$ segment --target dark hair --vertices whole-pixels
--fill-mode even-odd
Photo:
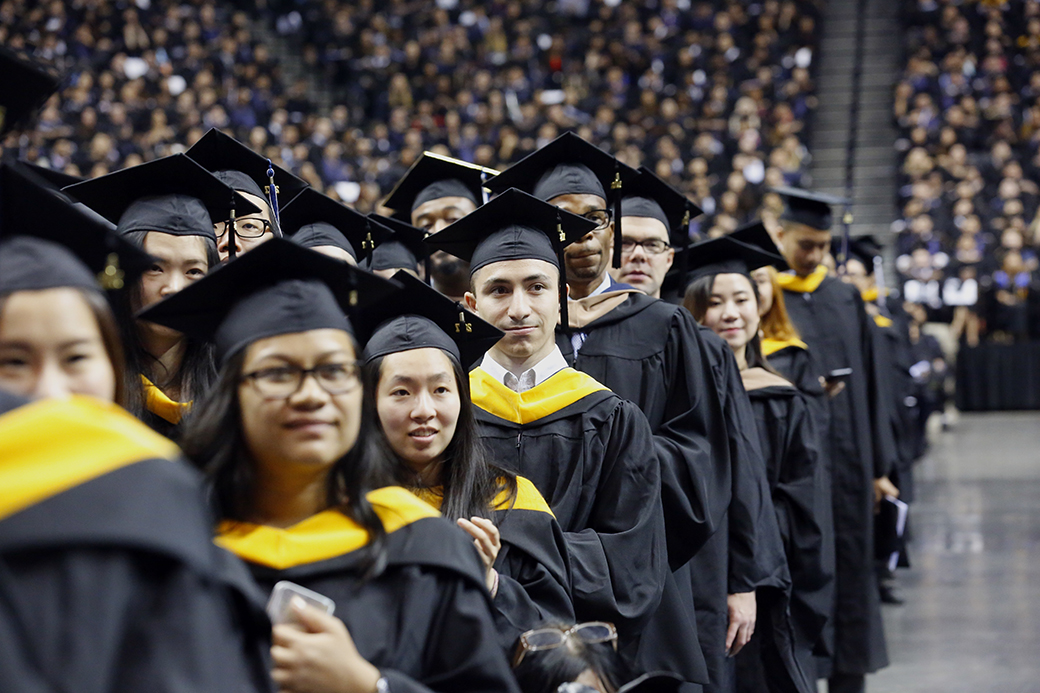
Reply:
[[[127,387],[125,372],[125,361],[123,344],[120,338],[120,332],[111,306],[102,292],[78,287],[54,287],[58,288],[72,288],[80,294],[96,320],[104,349],[113,369],[115,385],[114,402],[127,409],[128,391],[134,389]],[[5,302],[16,291],[0,295],[0,315],[2,315]]]
[[[686,289],[683,300],[683,305],[693,316],[697,322],[702,323],[710,304],[710,300],[715,280],[718,274],[710,274],[696,279]],[[748,368],[758,367],[776,375],[780,375],[768,362],[761,350],[761,338],[757,331],[745,346],[745,355]],[[761,302],[756,282],[747,275],[741,275],[747,277],[757,304]]]
[[[572,637],[561,646],[551,649],[528,652],[520,663],[512,671],[523,693],[555,693],[561,684],[575,681],[585,670],[592,670],[609,691],[616,691],[619,685],[619,675],[618,656],[610,643],[585,643]],[[559,628],[566,631],[567,626],[554,623],[540,626],[538,628]]]
[[[441,477],[443,491],[442,516],[454,520],[476,516],[487,517],[499,493],[506,491],[511,499],[515,499],[517,490],[516,475],[493,464],[488,458],[486,450],[479,438],[470,392],[468,375],[454,355],[442,350],[451,364],[460,398],[460,411],[454,435],[443,454]],[[378,357],[363,366],[362,375],[364,384],[366,408],[381,434],[379,439],[390,459],[394,460],[393,473],[398,483],[411,488],[422,488],[422,483],[406,461],[400,458],[390,447],[377,414],[376,401],[383,357]]]
[[[131,413],[167,434],[173,433],[175,429],[150,414],[146,408],[144,393],[140,378],[142,374],[161,389],[171,385],[176,386],[181,402],[190,402],[198,399],[213,383],[216,377],[213,349],[209,343],[185,337],[186,343],[184,355],[176,372],[166,374],[161,383],[155,372],[159,365],[158,360],[144,348],[138,328],[139,321],[134,317],[133,306],[135,302],[140,303],[141,281],[137,280],[114,294],[115,310],[126,351],[125,380],[133,385],[129,388],[126,407]],[[211,270],[220,263],[215,242],[210,238],[198,236],[204,242],[207,260],[207,269]],[[124,238],[143,249],[146,236],[152,231],[142,230],[125,234]]]
[[[256,489],[254,464],[242,430],[238,391],[245,359],[245,349],[230,357],[220,370],[215,384],[195,405],[196,414],[187,421],[182,438],[182,448],[186,456],[206,475],[212,505],[219,518],[244,522],[250,515]],[[327,478],[327,505],[341,512],[368,532],[370,539],[361,563],[366,579],[379,574],[385,566],[385,528],[366,497],[367,492],[391,484],[388,462],[374,443],[375,437],[372,422],[363,410],[358,439],[352,449],[334,463]]]

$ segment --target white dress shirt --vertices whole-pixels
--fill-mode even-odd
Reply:
[[[568,366],[559,348],[554,346],[553,350],[543,359],[539,363],[517,375],[511,372],[494,360],[489,352],[484,355],[480,367],[498,381],[517,392],[523,392],[541,384],[546,380]]]

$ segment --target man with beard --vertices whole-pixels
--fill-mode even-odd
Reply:
[[[484,202],[483,182],[486,177],[497,175],[496,171],[425,151],[390,193],[382,205],[394,211],[393,216],[423,230],[428,234],[433,234],[469,214]],[[429,280],[440,293],[461,302],[469,286],[469,263],[440,250],[432,253],[428,260]]]

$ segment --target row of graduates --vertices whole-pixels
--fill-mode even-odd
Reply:
[[[761,227],[685,249],[681,262],[693,313],[612,280],[605,270],[624,245],[650,250],[620,228],[626,216],[660,223],[666,235],[694,211],[682,196],[568,133],[494,179],[479,169],[433,156],[421,159],[387,202],[432,233],[424,242],[441,252],[441,279],[466,275],[465,309],[400,272],[389,282],[348,266],[359,258],[384,273],[405,265],[379,267],[382,247],[418,270],[415,235],[402,223],[365,217],[307,190],[280,210],[289,176],[216,131],[206,137],[215,158],[177,156],[70,187],[66,195],[117,225],[114,234],[66,204],[19,164],[4,164],[2,246],[0,339],[27,352],[4,363],[5,385],[41,401],[9,405],[13,479],[4,523],[4,604],[22,648],[4,670],[28,677],[69,675],[168,686],[179,658],[201,658],[193,676],[266,684],[266,670],[248,655],[266,635],[249,584],[289,579],[333,598],[340,621],[304,610],[296,614],[307,632],[275,626],[275,681],[286,691],[357,682],[358,688],[513,689],[502,651],[513,652],[517,637],[547,621],[613,623],[625,678],[659,670],[713,690],[812,690],[818,672],[812,654],[830,651],[832,682],[840,686],[879,665],[871,528],[873,481],[888,472],[872,453],[876,422],[870,342],[827,342],[852,338],[863,300],[809,266],[818,236],[830,236],[826,201],[793,190],[781,243],[796,274],[774,275],[773,310],[795,293],[813,316],[796,322],[803,338],[773,340],[783,379],[765,362],[754,309],[760,293],[749,272],[765,265],[787,267]],[[251,573],[196,538],[207,534],[200,503],[161,501],[178,482],[182,501],[194,481],[183,466],[152,463],[177,451],[97,402],[47,399],[48,391],[78,378],[74,391],[129,405],[138,391],[141,415],[178,441],[204,474],[220,523],[218,543],[244,560]],[[61,664],[76,636],[100,640],[58,606],[94,600],[100,583],[114,613],[110,655]],[[7,340],[9,326],[46,324],[45,344],[92,344],[108,363],[108,377],[58,360],[61,373],[32,349],[34,334]],[[126,376],[94,272],[130,306],[121,322],[151,361]],[[53,439],[56,424],[78,450],[109,434],[122,441],[87,465]],[[817,373],[852,368],[843,392],[821,397]],[[94,325],[94,340],[57,340],[66,327]],[[156,656],[126,658],[127,632]],[[169,569],[140,596],[141,571]],[[171,520],[190,516],[200,535]],[[196,273],[190,284],[159,278]],[[300,223],[286,242],[295,207]],[[222,250],[230,261],[211,271]],[[499,196],[484,204],[485,186]],[[436,506],[464,531],[439,518]]]

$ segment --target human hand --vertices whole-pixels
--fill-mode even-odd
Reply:
[[[474,543],[485,566],[487,587],[494,597],[497,590],[497,574],[493,567],[501,547],[501,540],[499,530],[490,520],[478,517],[472,517],[470,521],[463,518],[458,519],[457,524],[474,538]]]
[[[296,622],[292,624],[281,624],[273,626],[271,655],[274,666],[271,676],[280,693],[374,693],[377,689],[377,682],[381,676],[379,670],[360,655],[344,623],[339,619],[308,605],[297,597],[292,600],[290,607]]]
[[[729,625],[726,637],[726,648],[728,656],[733,657],[749,642],[754,632],[757,618],[757,604],[755,592],[728,594],[727,599]]]
[[[898,498],[900,494],[899,490],[886,476],[874,480],[875,512],[878,512],[881,500],[887,496]]]

